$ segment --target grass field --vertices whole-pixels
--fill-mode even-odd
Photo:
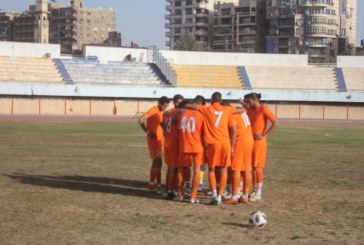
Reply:
[[[0,122],[0,244],[196,244],[364,244],[364,128],[343,126],[305,126],[283,125],[270,138],[269,153],[262,202],[244,205],[226,206],[193,205],[163,200],[159,195],[149,193],[146,189],[150,163],[144,135],[136,123],[115,123],[77,122],[61,123],[39,122]],[[263,229],[252,228],[247,225],[249,213],[256,210],[267,212],[269,225]],[[207,203],[209,197],[202,194],[202,202]]]

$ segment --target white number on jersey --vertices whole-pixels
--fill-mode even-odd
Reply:
[[[184,134],[187,130],[188,133],[193,133],[195,131],[196,127],[196,119],[193,117],[188,118],[188,121],[186,116],[184,116],[181,120],[180,127],[182,130]]]
[[[215,111],[214,114],[217,115],[217,120],[216,118],[215,125],[213,126],[218,127],[219,126],[223,113],[222,111]]]
[[[172,118],[170,118],[172,117],[168,118],[166,129],[166,130],[169,134],[171,132],[172,122]]]
[[[246,112],[245,112],[240,115],[242,116],[245,126],[246,127],[247,127],[251,125],[250,120]]]

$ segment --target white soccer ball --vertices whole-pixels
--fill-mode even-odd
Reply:
[[[249,215],[249,224],[253,226],[261,228],[265,226],[267,223],[267,218],[266,214],[260,211],[255,211]]]

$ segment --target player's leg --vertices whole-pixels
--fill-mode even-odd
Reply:
[[[183,201],[184,191],[184,189],[185,167],[181,166],[178,167],[177,178],[177,194],[178,192],[177,200],[179,201]]]
[[[185,183],[185,190],[186,194],[191,194],[191,169],[189,168],[187,168],[185,174],[186,174]]]
[[[191,199],[191,203],[199,203],[198,199],[197,198],[197,194],[200,181],[200,177],[201,167],[202,166],[194,164],[196,165],[193,166],[193,173],[192,186]]]
[[[217,203],[219,206],[222,202],[222,197],[225,191],[227,182],[228,175],[227,171],[227,167],[219,167],[220,176],[220,180],[218,192]]]
[[[153,167],[152,167],[154,172],[155,182],[156,188],[157,186],[157,188],[159,192],[161,188],[161,171],[162,165],[162,161],[159,157],[159,159],[154,159],[153,162]]]
[[[257,158],[254,164],[254,168],[256,173],[257,179],[256,178],[257,184],[257,189],[255,195],[250,198],[250,201],[257,201],[261,200],[262,194],[263,185],[264,177],[264,170],[266,158],[267,149],[267,145],[266,140],[261,140],[257,141],[259,142],[257,149]]]
[[[220,160],[220,146],[217,144],[209,144],[207,148],[208,161],[208,165],[209,169],[208,172],[208,176],[210,188],[212,192],[212,197],[210,203],[211,204],[215,204],[217,197],[217,184],[215,170],[215,166],[217,165]]]
[[[222,196],[226,188],[227,181],[228,175],[227,170],[231,165],[231,148],[229,142],[224,143],[226,144],[220,144],[219,155],[219,165],[218,163],[220,170],[220,179],[218,193],[217,201],[217,205],[221,205],[222,203]]]

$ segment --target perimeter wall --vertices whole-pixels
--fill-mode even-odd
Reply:
[[[49,115],[76,116],[104,116],[127,117],[138,117],[145,112],[151,107],[156,105],[156,100],[146,100],[140,99],[136,100],[128,99],[96,99],[50,98],[36,98],[6,97],[0,98],[0,115],[40,115],[44,116]],[[329,119],[352,120],[364,120],[364,107],[354,104],[338,105],[318,103],[311,104],[303,103],[269,103],[268,105],[272,111],[278,118],[293,119]],[[171,102],[170,107],[173,106]]]

